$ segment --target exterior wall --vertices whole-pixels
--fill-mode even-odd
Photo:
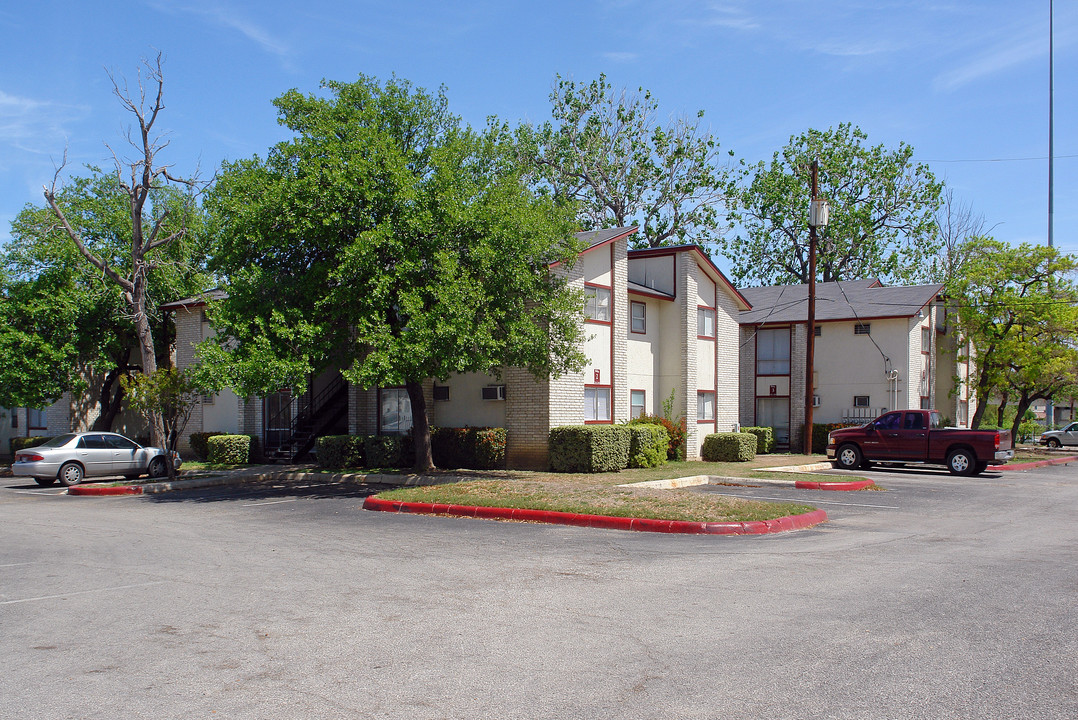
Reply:
[[[196,405],[193,409],[187,426],[179,438],[178,451],[184,456],[191,456],[190,438],[193,433],[200,432],[251,433],[244,427],[242,401],[230,390],[223,390],[209,399]],[[175,348],[175,364],[178,369],[184,369],[194,364],[197,345],[214,334],[212,327],[203,320],[202,306],[175,310],[174,323],[176,331]]]
[[[429,406],[431,423],[437,427],[506,427],[507,400],[483,400],[481,391],[485,386],[508,384],[503,380],[499,380],[490,375],[478,373],[469,373],[453,376],[446,382],[437,385],[449,387],[450,399],[446,401],[433,401],[433,382],[431,386],[432,398]]]
[[[661,402],[666,397],[660,395],[660,378],[661,339],[664,325],[662,321],[663,311],[673,306],[670,301],[635,295],[630,297],[630,301],[643,303],[645,307],[645,334],[635,333],[630,331],[627,336],[627,360],[626,385],[628,390],[643,390],[645,394],[645,414],[656,414],[661,407]]]
[[[679,317],[679,341],[676,347],[680,347],[680,379],[675,394],[675,413],[685,416],[686,428],[686,459],[698,459],[704,436],[711,432],[711,424],[704,427],[702,433],[697,421],[697,391],[699,387],[697,350],[698,334],[697,311],[699,265],[686,253],[677,253],[677,290]]]
[[[739,327],[738,322],[739,310],[736,299],[731,293],[715,288],[716,321],[715,358],[716,432],[730,432],[740,421],[739,403],[740,357]]]

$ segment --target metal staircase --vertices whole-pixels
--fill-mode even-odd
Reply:
[[[317,438],[336,426],[346,416],[348,407],[348,386],[343,377],[338,374],[329,384],[316,394],[306,393],[293,397],[291,401],[281,407],[275,415],[266,419],[266,427],[287,428],[285,432],[275,432],[273,438],[267,433],[265,444],[265,457],[272,462],[296,462],[306,457],[312,450]]]

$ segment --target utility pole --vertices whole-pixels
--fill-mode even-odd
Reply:
[[[814,389],[813,385],[815,320],[816,270],[817,226],[826,226],[828,219],[828,209],[827,202],[818,198],[818,160],[813,160],[811,166],[811,197],[809,217],[810,240],[809,247],[809,269],[807,315],[806,385],[805,390],[805,412],[803,452],[807,455],[812,454],[812,434]]]

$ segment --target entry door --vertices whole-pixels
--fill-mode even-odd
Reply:
[[[80,437],[76,449],[76,455],[85,468],[86,476],[100,477],[109,475],[112,471],[114,455],[117,451],[107,440],[106,436],[97,434],[90,434]]]
[[[287,444],[291,438],[291,402],[292,398],[290,390],[283,390],[263,397],[263,414],[264,446],[266,451],[272,451]]]
[[[776,446],[788,449],[790,445],[790,402],[788,397],[778,397],[776,398],[757,398],[757,405],[756,422],[759,427],[772,427]]]

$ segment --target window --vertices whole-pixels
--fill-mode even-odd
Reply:
[[[930,398],[928,397],[920,397],[920,409],[925,410],[931,409]]]
[[[714,422],[715,418],[715,393],[712,391],[698,391],[698,412],[697,417],[698,421]]]
[[[201,397],[201,403],[204,405],[213,405],[215,401],[215,396],[212,394],[206,394]]]
[[[634,333],[646,333],[646,304],[642,302],[634,302],[630,303],[631,311],[631,331]]]
[[[853,407],[870,407],[870,396],[861,396],[854,396],[853,401]]]
[[[822,335],[822,327],[819,325],[814,325],[814,337],[821,337]]]
[[[772,427],[776,446],[789,449],[790,441],[790,415],[789,398],[758,398],[756,406],[756,425],[764,427]]]
[[[870,324],[858,323],[854,327],[854,335],[870,335]]]
[[[647,410],[645,408],[646,394],[645,390],[631,390],[630,395],[630,418],[637,418],[643,416]]]
[[[28,428],[32,430],[37,429],[47,429],[47,414],[45,409],[37,409],[27,408],[28,422]]]
[[[904,417],[903,428],[907,430],[919,430],[924,429],[923,416],[921,413],[906,413]]]
[[[928,327],[922,327],[921,334],[921,349],[922,353],[926,353],[930,352],[931,342],[931,329]]]
[[[117,435],[105,435],[104,438],[107,445],[113,448],[121,450],[136,450],[140,447],[132,441],[124,437]]]
[[[610,397],[611,391],[609,387],[585,387],[585,422],[607,422],[611,420],[610,409]]]
[[[606,322],[610,322],[610,290],[606,288],[591,286],[585,286],[584,290],[585,294],[585,310],[587,318],[595,321]]]
[[[450,401],[450,390],[449,386],[443,385],[434,385],[433,390],[433,401]]]
[[[698,309],[698,336],[706,338],[715,338],[715,310],[710,308],[702,307]]]
[[[412,416],[409,397],[406,388],[385,388],[380,391],[379,431],[383,434],[406,434],[412,427]]]
[[[757,375],[790,375],[790,328],[780,328],[778,329],[765,329],[757,332]]]

